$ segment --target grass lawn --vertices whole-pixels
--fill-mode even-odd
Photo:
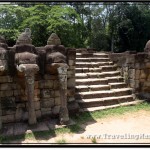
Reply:
[[[143,110],[150,111],[150,103],[144,102],[134,106],[126,106],[110,109],[98,111],[92,112],[85,112],[81,114],[79,114],[76,116],[70,118],[76,122],[76,124],[74,125],[62,128],[59,128],[54,130],[44,131],[40,131],[32,133],[27,133],[24,135],[15,136],[9,137],[4,137],[0,136],[0,143],[9,143],[10,141],[24,139],[35,139],[35,137],[39,139],[48,139],[52,137],[54,137],[58,135],[67,133],[71,134],[73,133],[77,133],[82,130],[84,130],[79,126],[86,122],[99,119],[118,115],[122,115],[126,113],[130,113],[135,112],[141,110]],[[66,139],[61,139],[57,141],[55,142],[57,143],[62,144],[64,143],[68,143],[64,140]],[[92,143],[96,143],[97,142],[93,139]]]

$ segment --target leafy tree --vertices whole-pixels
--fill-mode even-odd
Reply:
[[[78,32],[78,28],[80,28],[82,24],[81,25],[81,20],[79,15],[78,15],[74,9],[68,6],[61,7],[59,6],[53,6],[49,12],[47,20],[49,25],[47,28],[47,31],[50,35],[53,31],[54,32],[60,37],[63,44],[68,46],[79,47],[83,45],[83,42],[80,35],[80,32]]]

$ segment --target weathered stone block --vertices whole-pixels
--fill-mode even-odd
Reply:
[[[139,80],[135,80],[135,87],[136,89],[139,88],[140,84],[139,85]]]
[[[150,87],[150,82],[144,82],[144,86],[146,87]]]
[[[39,88],[39,81],[35,81],[34,84],[34,88],[37,89]]]
[[[27,96],[22,96],[21,98],[20,96],[19,102],[20,100],[23,101],[28,101],[28,100]]]
[[[14,96],[16,96],[21,95],[21,90],[14,90]]]
[[[10,115],[15,114],[16,110],[11,108],[4,108],[6,109],[2,109],[2,113],[3,117],[5,115]]]
[[[12,89],[15,90],[17,89],[21,89],[21,87],[18,88],[19,85],[15,83],[12,83],[11,86]]]
[[[43,89],[41,92],[42,99],[43,98],[49,98],[54,97],[54,91],[52,90],[47,89]]]
[[[69,67],[70,66],[74,66],[75,64],[75,60],[68,60]]]
[[[34,95],[35,97],[39,97],[40,95],[40,90],[39,89],[35,89],[34,91]]]
[[[16,107],[15,98],[16,97],[3,97],[2,99],[1,97],[1,102],[2,108],[13,108],[11,107],[15,108]]]
[[[18,103],[20,104],[16,104],[16,108],[25,108],[26,104],[25,106],[25,103]]]
[[[69,69],[73,70],[77,67],[74,66],[70,66]]]
[[[148,61],[150,60],[145,58],[144,61],[145,63],[150,62]]]
[[[136,70],[135,75],[135,79],[139,79],[140,77],[140,70]]]
[[[37,110],[36,112],[35,110],[36,116],[37,118],[41,118],[41,114],[42,116],[41,111],[42,110]]]
[[[53,85],[53,80],[40,80],[39,83],[39,87],[42,88],[48,88],[52,89],[54,84]]]
[[[6,97],[13,96],[13,91],[0,91],[0,97]]]
[[[41,108],[41,112],[42,116],[45,115],[51,115],[52,113],[51,108]]]
[[[128,71],[129,75],[129,77],[130,79],[134,79],[135,77],[135,69],[129,69],[129,73]]]
[[[67,82],[67,86],[68,88],[75,87],[75,78],[69,78]]]
[[[34,101],[34,108],[35,110],[39,110],[41,108],[40,103],[40,101]],[[28,111],[28,104],[29,106],[28,102],[26,102],[26,107]]]
[[[68,59],[75,60],[76,58],[76,53],[75,49],[71,50],[72,49],[68,49],[68,53],[67,56],[68,54]]]
[[[147,62],[146,64],[146,68],[150,68],[150,62]]]
[[[141,78],[139,79],[140,83],[144,83],[146,80],[147,79],[143,79]]]
[[[146,74],[144,70],[141,70],[140,75],[141,80],[142,79],[146,78],[147,75]]]
[[[52,109],[52,114],[57,115],[55,114],[59,114],[60,110],[60,106],[54,106]]]
[[[24,121],[28,120],[28,112],[26,110],[23,115],[22,120]]]
[[[49,108],[54,106],[54,98],[51,98],[47,99],[42,99],[41,102],[41,107],[45,108]]]
[[[128,55],[127,60],[126,58],[126,63],[131,63],[135,62],[135,55]]]
[[[70,102],[75,101],[75,97],[68,97],[68,102]]]
[[[140,69],[140,63],[135,63],[135,69]]]
[[[67,78],[70,78],[75,76],[75,70],[68,70],[67,73]]]
[[[38,97],[34,97],[34,101],[39,101],[41,99]]]
[[[135,64],[134,63],[130,63],[128,67],[130,68],[128,69],[134,69],[135,68]]]
[[[135,88],[135,80],[129,80],[129,85],[131,88]]]
[[[147,78],[148,81],[150,81],[150,73]]]
[[[39,110],[41,106],[40,105],[40,101],[34,101],[35,109],[35,110]]]
[[[0,76],[0,83],[11,82],[13,82],[13,78],[9,76]]]
[[[59,89],[60,83],[59,85],[59,80],[54,80],[54,89]]]
[[[45,74],[44,77],[45,80],[54,80],[58,79],[58,76],[57,75],[53,75]]]
[[[0,85],[0,90],[12,90],[12,84],[10,83],[4,83]]]
[[[67,96],[69,96],[70,97],[75,95],[75,88],[71,88],[67,90]]]
[[[59,90],[55,90],[55,97],[60,97],[60,91]]]
[[[61,100],[60,97],[55,97],[55,105],[60,105],[61,104]]]
[[[15,122],[15,117],[13,113],[12,115],[8,115],[2,116],[2,122],[5,123],[10,123]]]
[[[22,120],[23,114],[24,114],[23,109],[19,107],[20,108],[17,108],[15,115],[15,119],[17,122]]]

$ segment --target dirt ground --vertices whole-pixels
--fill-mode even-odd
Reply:
[[[150,111],[141,110],[137,112],[127,113],[123,115],[115,116],[97,120],[95,121],[85,123],[87,124],[83,124],[80,126],[84,129],[80,133],[74,134],[65,134],[45,140],[39,140],[35,139],[31,140],[27,139],[21,142],[22,144],[29,143],[48,143],[46,144],[58,143],[58,140],[60,140],[64,139],[66,143],[76,143],[80,144],[88,143],[92,143],[92,141],[96,142],[100,144],[119,143],[150,143]],[[18,141],[14,141],[15,144]],[[92,139],[95,137],[94,141]]]

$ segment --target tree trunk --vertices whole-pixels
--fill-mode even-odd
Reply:
[[[114,35],[112,33],[111,40],[111,51],[113,54],[114,50]]]

